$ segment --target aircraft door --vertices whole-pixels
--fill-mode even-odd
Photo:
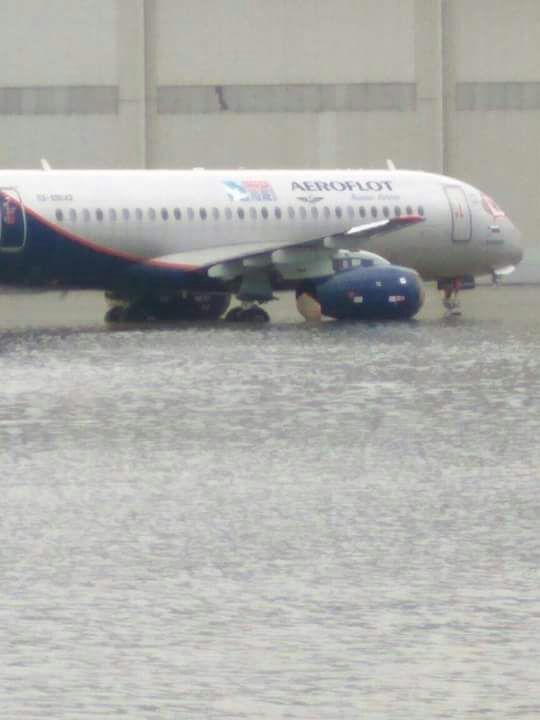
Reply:
[[[25,247],[27,230],[26,216],[20,194],[16,189],[11,188],[0,188],[0,253],[14,253],[22,251]]]
[[[455,243],[466,243],[471,240],[472,232],[472,222],[471,211],[465,194],[461,187],[457,186],[446,186],[445,191],[449,202],[452,219],[452,241]]]

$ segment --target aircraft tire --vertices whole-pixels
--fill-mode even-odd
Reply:
[[[271,321],[268,313],[258,306],[255,305],[247,308],[243,308],[239,306],[231,309],[227,314],[225,318],[226,322],[247,323],[265,323]]]
[[[228,311],[225,317],[225,322],[240,322],[240,316],[243,310],[240,306],[237,306]]]
[[[253,322],[266,323],[270,321],[268,313],[258,306],[252,306],[244,311],[242,319],[243,322]]]
[[[130,323],[140,323],[147,322],[150,318],[148,313],[143,304],[138,302],[134,302],[134,303],[125,308],[123,321]]]
[[[110,308],[105,314],[104,321],[109,324],[120,323],[125,321],[125,308],[117,305]]]

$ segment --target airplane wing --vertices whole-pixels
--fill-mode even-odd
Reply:
[[[225,281],[234,279],[250,269],[264,268],[275,264],[281,269],[289,263],[297,263],[299,256],[305,256],[306,252],[323,251],[326,256],[339,249],[356,250],[364,246],[373,236],[397,231],[422,222],[424,218],[418,215],[405,215],[358,226],[352,226],[341,233],[306,240],[296,244],[274,243],[264,243],[236,244],[172,254],[150,259],[144,263],[145,267],[167,270],[206,271],[210,277],[219,278]]]

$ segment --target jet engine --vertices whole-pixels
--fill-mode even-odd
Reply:
[[[424,286],[417,272],[412,269],[391,264],[383,258],[367,252],[351,253],[342,251],[334,260],[335,275],[316,281],[307,281],[296,290],[297,304],[299,311],[308,319],[315,319],[318,314],[341,320],[353,320],[368,321],[408,319],[414,316],[421,308],[425,295]]]

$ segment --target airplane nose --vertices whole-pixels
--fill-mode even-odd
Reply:
[[[517,265],[522,261],[524,255],[523,250],[521,247],[516,246],[513,250],[513,255],[512,264]]]
[[[518,265],[522,260],[524,255],[521,240],[521,234],[518,228],[513,223],[509,223],[511,228],[509,235],[509,248],[510,263],[513,265]]]

